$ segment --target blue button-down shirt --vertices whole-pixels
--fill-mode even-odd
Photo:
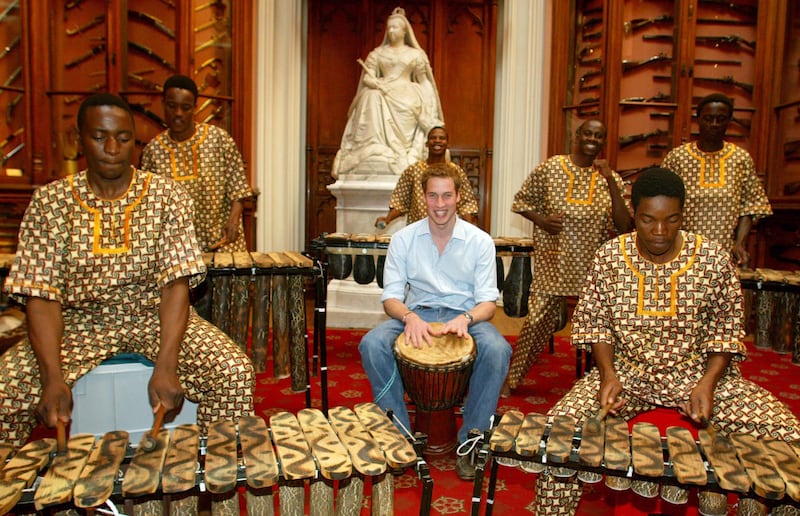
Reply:
[[[496,281],[495,247],[491,236],[475,226],[460,219],[456,221],[452,236],[441,256],[433,240],[427,217],[402,229],[393,235],[389,247],[384,270],[384,288],[381,300],[396,299],[403,301],[410,310],[419,306],[442,307],[466,311],[471,309],[478,303],[497,300],[499,296]]]

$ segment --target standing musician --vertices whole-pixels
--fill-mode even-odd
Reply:
[[[400,333],[405,333],[406,344],[419,348],[432,345],[432,336],[449,333],[461,336],[471,335],[477,347],[477,352],[464,411],[463,424],[458,433],[459,442],[464,443],[470,429],[487,430],[496,408],[501,386],[506,374],[511,350],[506,340],[489,321],[494,314],[499,293],[496,285],[495,250],[492,238],[477,227],[457,217],[456,208],[460,199],[460,181],[451,168],[443,164],[434,164],[427,169],[421,180],[425,195],[428,217],[409,225],[393,235],[386,259],[382,299],[385,312],[392,318],[365,334],[359,346],[363,365],[372,387],[375,402],[383,409],[390,409],[407,429],[411,426],[404,400],[404,391],[393,352],[393,344]],[[467,455],[458,458],[456,469],[458,476],[465,480],[472,480],[476,472]],[[434,331],[429,322],[445,322],[440,334]]]
[[[722,246],[702,236],[682,230],[685,189],[681,177],[666,169],[654,167],[643,171],[632,189],[635,231],[610,240],[598,249],[573,316],[572,341],[575,346],[592,351],[597,367],[579,381],[547,414],[575,416],[579,425],[608,404],[612,413],[626,420],[659,406],[674,408],[698,424],[703,416],[724,435],[736,432],[793,440],[800,439],[799,420],[771,393],[742,377],[738,365],[745,357],[742,293],[729,253]],[[574,514],[581,496],[581,487],[576,479],[558,479],[547,470],[537,478],[535,514]]]
[[[515,196],[511,210],[533,222],[534,274],[528,297],[528,314],[513,352],[507,383],[503,390],[516,388],[548,341],[554,330],[561,306],[567,296],[575,297],[579,294],[593,255],[597,248],[609,238],[613,229],[621,233],[629,231],[631,224],[630,211],[623,197],[624,187],[621,177],[610,169],[606,160],[598,157],[606,142],[606,127],[600,120],[588,120],[579,126],[575,134],[575,146],[572,154],[552,156],[533,170]]]
[[[243,161],[234,141],[229,134],[220,127],[204,123],[195,123],[194,116],[199,89],[191,78],[181,75],[174,75],[167,79],[163,86],[163,102],[164,114],[168,129],[157,136],[143,149],[141,160],[142,169],[170,177],[187,189],[193,199],[195,210],[193,220],[201,251],[247,251],[242,222],[243,201],[254,195],[245,175]]]
[[[189,304],[189,286],[201,280],[205,270],[191,220],[191,198],[171,179],[134,168],[131,164],[135,150],[133,114],[124,99],[104,92],[88,97],[80,106],[77,119],[81,145],[88,169],[39,188],[34,194],[21,223],[18,250],[4,289],[26,305],[29,337],[0,355],[0,441],[20,447],[27,439],[38,417],[49,428],[70,421],[73,401],[71,386],[103,361],[121,352],[141,353],[155,364],[146,392],[155,411],[162,405],[168,415],[179,409],[185,397],[199,403],[197,420],[203,432],[215,420],[234,420],[253,411],[254,373],[249,359],[223,332],[198,317]]]
[[[465,220],[474,224],[477,223],[478,204],[470,183],[462,168],[447,159],[448,135],[444,127],[436,126],[429,131],[426,144],[428,155],[427,160],[421,160],[405,169],[398,180],[390,199],[390,210],[386,216],[378,217],[375,223],[376,227],[383,228],[403,214],[407,214],[407,224],[411,224],[427,216],[423,188],[420,180],[429,166],[438,163],[445,163],[454,170],[460,179],[461,185],[459,192],[461,199],[458,204],[457,209],[458,215]]]
[[[757,176],[752,158],[747,151],[724,139],[727,128],[733,116],[733,100],[723,94],[715,93],[702,98],[697,105],[697,120],[699,128],[699,139],[671,150],[664,159],[663,166],[674,171],[681,176],[686,186],[686,208],[684,212],[684,229],[705,236],[730,250],[737,265],[746,265],[750,259],[745,245],[753,222],[773,213],[763,187]]]

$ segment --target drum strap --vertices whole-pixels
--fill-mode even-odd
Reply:
[[[394,367],[392,375],[382,390],[375,396],[374,403],[378,403],[386,394],[396,380],[398,374],[398,370],[396,366]]]

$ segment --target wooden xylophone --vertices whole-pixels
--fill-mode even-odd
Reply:
[[[372,403],[360,403],[353,408],[333,407],[327,417],[317,409],[303,409],[296,415],[282,411],[270,417],[270,428],[261,417],[250,416],[241,418],[238,423],[223,421],[211,424],[207,438],[201,438],[197,425],[180,425],[171,432],[165,429],[158,434],[155,448],[149,452],[138,446],[131,455],[126,431],[109,432],[95,442],[94,436],[83,434],[70,437],[65,454],[51,456],[57,444],[51,438],[29,443],[14,455],[0,472],[0,515],[11,510],[93,508],[111,499],[141,510],[145,507],[157,513],[164,503],[164,512],[187,509],[186,504],[196,503],[195,496],[210,492],[212,514],[239,514],[239,499],[237,487],[244,486],[248,514],[273,514],[276,491],[281,514],[304,514],[304,485],[309,482],[311,514],[348,514],[360,514],[365,478],[371,478],[373,514],[393,514],[393,475],[395,471],[413,466],[424,484],[420,515],[429,514],[432,491],[432,481],[426,464],[380,408]],[[36,476],[44,468],[44,478],[35,488],[28,489]],[[0,458],[5,459],[12,451],[0,444]]]
[[[800,283],[800,272],[758,268],[754,270],[745,270],[739,271],[740,282],[744,290],[747,321],[751,311],[755,313],[754,344],[757,348],[770,349],[779,353],[792,353],[792,363],[800,364]]]
[[[307,406],[310,400],[305,302],[305,277],[320,277],[320,270],[311,259],[298,252],[239,252],[205,253],[203,257],[207,268],[210,302],[194,304],[200,313],[232,338],[246,353],[249,331],[252,327],[252,349],[251,358],[256,372],[265,371],[271,318],[273,361],[273,375],[278,378],[291,377],[291,389],[297,392],[307,391]],[[317,353],[320,346],[318,339],[319,332],[315,332],[314,351],[314,366],[312,370],[316,370]],[[317,299],[317,307],[325,303]],[[322,407],[327,409],[327,399]]]
[[[383,271],[387,252],[391,239],[390,234],[365,234],[331,233],[313,240],[310,249],[326,256],[327,271],[330,277],[341,280],[352,276],[354,281],[359,284],[368,284],[376,280],[379,287],[383,287]],[[506,314],[512,317],[522,317],[527,315],[529,290],[532,279],[531,264],[531,257],[533,250],[533,242],[531,238],[499,237],[494,239],[496,249],[497,285],[503,296],[503,307]],[[506,275],[504,258],[510,258],[508,273]]]
[[[618,418],[608,418],[597,426],[587,422],[578,432],[576,419],[568,416],[555,416],[549,423],[546,415],[512,410],[505,413],[484,444],[482,452],[478,454],[476,480],[473,501],[473,515],[479,508],[483,470],[489,458],[493,456],[488,492],[487,515],[491,513],[497,476],[497,464],[516,465],[525,471],[539,473],[548,465],[553,475],[569,477],[575,474],[585,482],[599,482],[605,474],[607,484],[614,489],[627,489],[635,480],[634,491],[643,496],[657,496],[659,484],[675,485],[683,487],[702,486],[711,490],[753,495],[790,504],[800,503],[800,445],[770,438],[758,438],[745,434],[712,437],[705,429],[698,431],[700,441],[699,446],[688,429],[681,427],[669,427],[663,439],[655,425],[641,422],[635,424],[630,435],[627,422]]]

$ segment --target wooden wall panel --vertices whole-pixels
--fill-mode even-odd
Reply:
[[[464,167],[480,197],[481,225],[488,227],[491,166],[490,162],[493,112],[496,0],[345,0],[341,1],[309,0],[308,32],[308,106],[306,163],[306,243],[324,232],[335,232],[335,199],[326,188],[335,181],[330,175],[333,159],[339,147],[346,122],[348,109],[356,92],[361,72],[355,60],[364,58],[383,41],[387,17],[398,4],[404,8],[419,43],[429,56],[450,134],[452,159]]]

